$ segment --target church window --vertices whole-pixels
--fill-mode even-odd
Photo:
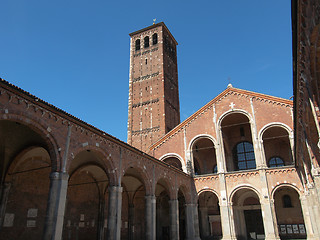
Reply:
[[[138,50],[140,50],[140,39],[137,39],[135,43],[135,48],[136,52]]]
[[[144,39],[144,48],[148,48],[149,46],[149,38],[147,35]]]
[[[254,153],[254,151],[252,143],[244,141],[245,142],[241,142],[236,145],[233,151],[235,166],[236,170],[241,170],[252,169],[256,168],[255,158]]]
[[[286,196],[285,194],[282,198],[283,204],[283,208],[290,208],[294,207],[292,205],[291,197],[290,196],[286,194]]]
[[[158,37],[157,33],[154,33],[152,37],[153,46],[154,44],[155,46],[158,42]]]
[[[279,167],[284,166],[284,161],[279,157],[272,157],[269,161],[269,167]]]

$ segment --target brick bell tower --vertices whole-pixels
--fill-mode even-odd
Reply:
[[[128,123],[128,143],[141,150],[147,153],[149,146],[180,123],[180,115],[177,66],[177,52],[176,47],[178,44],[164,23],[161,22],[129,34],[131,38],[130,45],[130,63],[129,86]]]

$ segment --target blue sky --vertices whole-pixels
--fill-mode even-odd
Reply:
[[[178,42],[178,62],[181,120],[185,119],[225,89],[229,78],[234,87],[267,94],[289,99],[292,95],[291,13],[290,0],[211,0],[185,1],[175,0],[152,1],[64,0],[47,1],[43,0],[0,0],[1,13],[0,30],[0,77],[14,84],[48,102],[126,142],[129,63],[129,33],[151,25],[154,18],[165,23]]]

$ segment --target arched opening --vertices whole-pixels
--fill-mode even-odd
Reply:
[[[20,239],[24,240],[31,239],[41,239],[43,232],[45,221],[48,195],[50,183],[49,178],[51,170],[51,161],[47,144],[42,136],[29,127],[18,122],[4,120],[0,122],[0,170],[1,178],[0,199],[1,201],[0,208],[1,239]]]
[[[144,48],[148,48],[150,44],[149,41],[150,43],[149,38],[147,35],[144,39]]]
[[[97,153],[91,150],[85,150],[76,155],[76,156],[73,160],[70,167],[70,178],[68,184],[67,199],[66,204],[64,225],[63,232],[63,239],[69,240],[74,239],[82,240],[89,239],[102,239],[104,236],[106,231],[106,227],[104,223],[104,219],[107,218],[107,206],[108,202],[107,195],[107,188],[109,184],[108,177],[105,170],[98,164],[101,160]]]
[[[256,168],[255,156],[253,147],[252,143],[252,139],[251,128],[249,120],[247,116],[241,113],[233,113],[228,115],[222,120],[221,125],[222,136],[223,140],[227,171],[236,171],[241,170],[252,169]]]
[[[135,49],[136,51],[140,50],[141,46],[140,41],[140,39],[137,39],[135,42]]]
[[[209,139],[205,137],[200,137],[202,138],[198,138],[193,144],[192,147],[192,154],[194,170],[195,175],[207,174],[216,173],[215,170],[218,170],[215,168],[217,165],[216,153],[215,148],[213,142]]]
[[[153,45],[156,45],[158,42],[158,37],[157,33],[155,33],[152,35],[152,39]]]
[[[281,239],[306,239],[306,231],[302,212],[301,205],[298,192],[293,188],[288,186],[284,186],[277,189],[274,194],[274,202],[279,233]]]
[[[222,237],[222,232],[221,221],[219,201],[218,197],[213,192],[209,191],[204,191],[200,193],[198,200],[199,223],[200,229],[200,235],[201,239],[221,239]]]
[[[157,184],[155,189],[156,201],[156,239],[159,240],[169,240],[170,238],[170,206],[169,202],[170,198],[168,188],[169,190],[168,185],[166,181],[164,179],[160,179]]]
[[[239,190],[233,195],[232,202],[234,221],[235,225],[236,235],[238,239],[263,239],[265,238],[263,218],[262,217],[261,207],[259,197],[253,190],[245,188]]]
[[[125,174],[122,179],[123,194],[122,195],[122,214],[121,218],[122,220],[121,235],[121,239],[128,239],[133,240],[137,239],[141,240],[145,239],[145,232],[146,228],[145,223],[145,200],[146,192],[143,177],[138,169],[131,167],[126,170]]]
[[[166,158],[162,161],[164,162],[171,165],[176,168],[182,171],[183,171],[181,161],[176,157],[172,157],[174,156]]]
[[[183,192],[179,189],[178,193],[179,211],[179,239],[182,240],[186,239],[186,213],[185,209],[186,201]]]
[[[292,165],[293,163],[292,149],[291,148],[289,136],[288,132],[283,128],[281,127],[276,126],[268,128],[263,134],[262,137],[264,149],[265,157],[268,167],[278,167],[286,165]]]

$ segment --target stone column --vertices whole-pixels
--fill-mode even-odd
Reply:
[[[185,205],[186,219],[186,240],[200,240],[199,233],[199,229],[197,232],[196,227],[199,228],[198,218],[198,214],[195,214],[195,211],[197,211],[197,206],[194,206],[197,204],[187,204]]]
[[[11,183],[4,183],[4,184],[0,186],[0,231],[1,229],[2,228],[5,214],[6,207],[7,201],[8,198],[11,185]]]
[[[261,208],[263,221],[265,233],[265,239],[268,240],[279,240],[280,238],[278,234],[277,227],[277,222],[272,213],[271,203],[270,202],[267,196],[264,196],[264,198],[261,202]]]
[[[223,240],[232,240],[236,239],[236,237],[234,225],[234,220],[232,212],[233,211],[231,203],[228,207],[228,205],[226,200],[224,200],[220,205],[220,211],[222,230]]]
[[[156,197],[154,196],[145,196],[146,201],[145,208],[146,208],[145,216],[146,224],[145,222],[146,228],[146,240],[155,240],[156,238]]]
[[[170,239],[173,240],[179,240],[179,203],[177,199],[173,200],[171,200],[169,201],[170,207]]]
[[[133,240],[134,238],[134,231],[133,233],[134,227],[134,206],[133,204],[129,204],[129,209],[128,214],[129,212],[128,221],[128,234],[129,240]]]
[[[158,204],[156,204],[156,238],[158,239],[162,239],[162,235],[161,220],[161,215],[162,211],[161,213],[160,203]]]
[[[110,240],[120,240],[121,228],[121,214],[122,194],[122,187],[116,186],[110,186],[109,189],[109,200],[108,211],[107,232],[107,239]]]
[[[44,240],[58,240],[62,239],[62,234],[64,217],[66,201],[68,184],[69,175],[67,173],[55,172],[50,173],[50,186],[48,199],[47,204],[47,208],[45,224],[44,232],[43,237]]]
[[[194,239],[197,240],[201,240],[200,237],[199,224],[198,209],[198,204],[194,204],[193,210],[194,222]]]
[[[209,228],[208,215],[208,211],[207,207],[200,207],[199,210],[200,216],[201,236],[204,237],[208,237],[210,235]]]
[[[99,202],[99,211],[97,225],[98,236],[97,239],[99,240],[103,240],[104,238],[104,229],[105,207],[105,201],[104,196],[101,196]]]

